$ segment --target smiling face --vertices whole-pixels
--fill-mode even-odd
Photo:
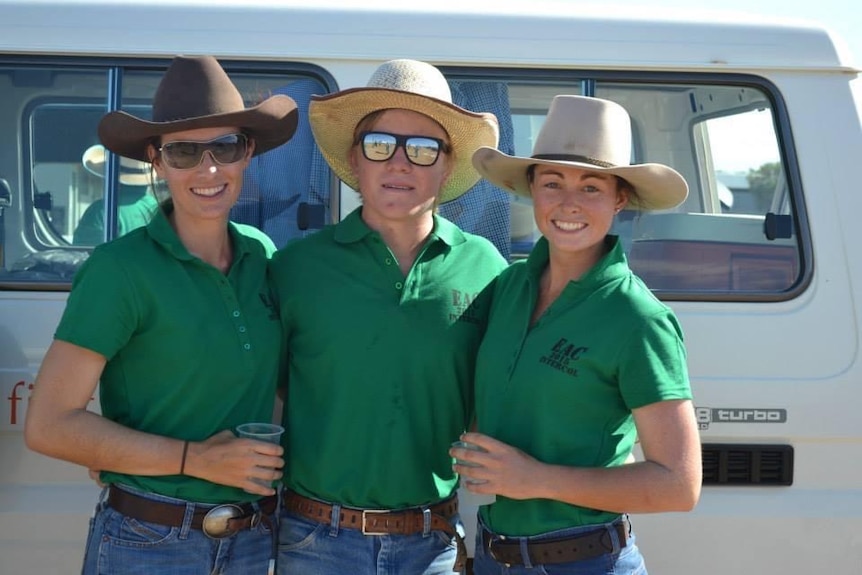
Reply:
[[[415,223],[431,218],[437,197],[451,170],[451,156],[442,151],[436,162],[430,166],[415,165],[408,160],[403,147],[399,147],[390,159],[383,161],[371,161],[365,157],[359,145],[354,145],[350,152],[350,165],[358,181],[363,204],[362,217],[370,227],[378,230],[382,227],[407,223]],[[426,136],[449,142],[449,136],[437,122],[422,114],[404,109],[390,109],[382,112],[367,125],[362,126],[363,131],[377,131],[399,135]]]
[[[230,210],[237,200],[241,191],[243,170],[247,167],[254,148],[254,142],[250,141],[244,157],[238,161],[226,164],[221,164],[215,161],[210,152],[205,152],[201,161],[195,168],[179,169],[169,166],[154,149],[150,149],[153,166],[160,178],[164,179],[169,189],[174,207],[175,221],[200,220],[227,220]],[[181,141],[206,142],[225,135],[239,133],[240,129],[233,127],[219,127],[195,129],[167,134],[161,137],[161,145]]]
[[[577,261],[587,269],[596,263],[604,254],[604,238],[609,231],[615,215],[627,204],[628,194],[621,190],[616,176],[569,166],[536,164],[530,182],[535,221],[539,230],[548,240],[552,254]]]

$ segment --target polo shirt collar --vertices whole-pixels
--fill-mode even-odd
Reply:
[[[362,206],[352,212],[343,220],[336,225],[334,232],[334,238],[336,242],[344,244],[358,242],[368,236],[377,232],[369,227],[361,217]],[[434,213],[434,222],[431,234],[431,238],[440,240],[448,246],[454,246],[465,242],[466,238],[462,230],[455,224]]]
[[[576,281],[569,282],[569,286],[592,287],[620,278],[629,273],[625,254],[618,236],[609,234],[605,238],[604,242],[610,249],[586,274]],[[530,278],[537,284],[543,271],[549,262],[549,246],[546,238],[540,237],[537,241],[527,260]]]
[[[434,226],[431,234],[434,235],[450,247],[466,242],[466,238],[462,230],[456,225],[438,214],[434,214]]]
[[[147,226],[147,231],[152,240],[162,247],[176,259],[187,261],[199,259],[187,250],[168,220],[165,210],[172,211],[171,207],[159,208]],[[242,257],[251,251],[248,238],[237,231],[235,223],[229,222],[228,229],[234,249],[234,262],[238,261]]]

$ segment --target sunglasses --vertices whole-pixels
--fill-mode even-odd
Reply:
[[[230,164],[240,161],[245,157],[248,147],[248,139],[244,134],[238,133],[221,136],[211,140],[202,142],[194,141],[175,141],[164,144],[158,149],[165,164],[172,168],[184,170],[197,167],[202,161],[205,152],[209,152],[212,158],[216,163],[224,165]]]
[[[399,147],[403,148],[408,161],[415,165],[427,167],[435,164],[441,151],[448,154],[449,146],[440,139],[425,136],[409,135],[399,135],[382,132],[372,132],[368,131],[360,134],[355,144],[361,144],[363,154],[369,161],[382,162],[388,160],[393,156]]]

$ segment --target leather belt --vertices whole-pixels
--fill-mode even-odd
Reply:
[[[609,529],[600,528],[595,530],[564,538],[527,541],[526,549],[531,565],[567,563],[595,558],[615,550]],[[483,527],[482,538],[484,547],[493,559],[508,566],[525,564],[521,551],[520,538],[507,539],[502,536],[496,536]],[[610,527],[617,532],[621,548],[627,546],[630,530],[630,524],[627,517],[623,517]]]
[[[339,523],[341,527],[359,530],[365,535],[374,536],[395,534],[406,535],[425,533],[426,517],[430,530],[443,532],[455,539],[458,550],[454,570],[461,571],[465,566],[467,555],[465,543],[450,521],[458,512],[458,504],[457,495],[439,503],[425,507],[392,510],[362,509],[341,506],[339,513]],[[300,495],[292,490],[285,490],[283,496],[283,507],[287,511],[319,523],[330,524],[334,505]]]
[[[241,530],[255,527],[262,521],[269,523],[269,516],[276,512],[278,497],[273,495],[258,500],[258,510],[250,503],[233,503],[211,506],[196,504],[191,523],[191,528],[201,530],[208,536],[214,539],[220,539],[231,536]],[[186,511],[186,505],[154,500],[125,491],[112,485],[109,489],[107,504],[121,514],[143,521],[174,527],[182,526]]]

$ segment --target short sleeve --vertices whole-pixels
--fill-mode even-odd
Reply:
[[[55,333],[55,338],[95,351],[109,360],[126,345],[138,326],[140,315],[140,305],[134,288],[121,262],[114,253],[97,248],[76,274],[63,316]]]
[[[665,310],[655,315],[645,318],[642,324],[632,332],[631,336],[622,346],[620,352],[619,384],[622,397],[629,409],[633,409],[656,402],[677,399],[691,399],[692,395],[688,376],[686,355],[681,327],[672,312]]]

